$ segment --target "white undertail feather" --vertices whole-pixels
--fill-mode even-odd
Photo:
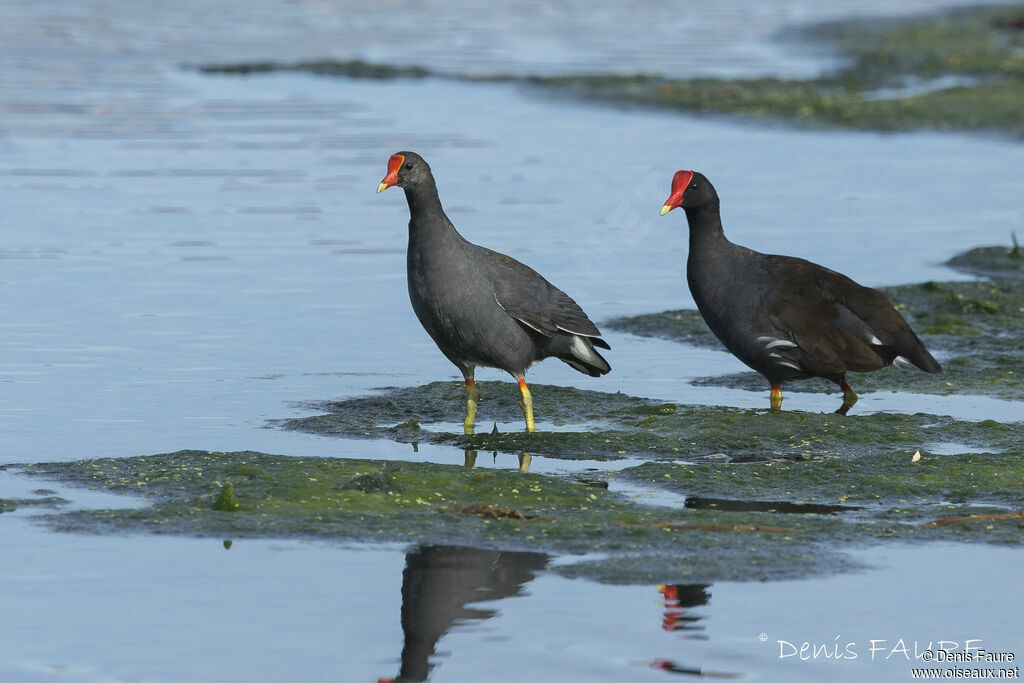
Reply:
[[[606,372],[610,369],[607,364],[599,354],[593,350],[592,346],[586,342],[584,338],[578,335],[573,335],[571,341],[570,352],[577,358],[592,366],[603,370]],[[584,372],[589,372],[589,370],[580,368],[570,361],[566,361],[572,366]]]
[[[893,364],[899,367],[908,368],[916,367],[909,360],[902,356],[896,356],[894,359]]]

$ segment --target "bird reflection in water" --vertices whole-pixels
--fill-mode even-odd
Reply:
[[[380,678],[377,683],[409,683],[426,681],[435,664],[431,662],[438,640],[457,622],[489,619],[497,614],[497,610],[468,605],[485,601],[492,601],[519,595],[524,585],[548,564],[549,556],[541,553],[521,552],[508,552],[453,546],[420,546],[406,555],[406,566],[403,572],[401,622],[404,638],[399,675],[394,678]]]
[[[475,467],[478,454],[475,449],[464,449],[464,467]],[[527,471],[532,461],[532,456],[523,450],[518,456],[519,465],[518,471],[523,472]],[[491,453],[496,464],[497,451]]]
[[[708,604],[710,600],[710,584],[662,584],[657,587],[658,592],[662,594],[664,602],[662,625],[663,630],[671,632],[681,632],[684,638],[692,640],[708,640],[704,632],[704,625],[697,623],[702,620],[703,616],[687,613],[690,609]],[[743,673],[707,670],[703,668],[679,663],[670,659],[655,659],[649,663],[650,667],[668,673],[679,674],[716,679],[738,679],[746,677]]]
[[[731,680],[746,678],[744,674],[733,672],[711,671],[697,667],[688,666],[676,663],[670,660],[659,659],[651,662],[651,668],[663,671],[667,673],[682,674],[707,678]]]
[[[703,633],[705,627],[697,622],[701,622],[702,617],[698,615],[688,614],[687,610],[691,608],[705,605],[710,601],[709,584],[663,584],[658,586],[658,592],[662,594],[665,608],[663,616],[662,626],[664,631],[685,631],[684,635],[689,638],[700,639],[708,639]]]

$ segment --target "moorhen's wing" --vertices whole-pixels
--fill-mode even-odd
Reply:
[[[608,345],[599,338],[600,331],[572,298],[550,283],[534,270],[510,257],[487,249],[486,262],[496,301],[501,308],[518,321],[545,336],[552,337],[560,333],[575,334],[591,338],[592,343],[605,349]]]
[[[821,376],[840,375],[849,370],[863,372],[876,370],[888,364],[896,354],[889,358],[879,335],[885,334],[874,328],[880,318],[887,321],[886,311],[898,316],[882,293],[860,286],[845,276],[802,259],[774,255],[765,257],[765,266],[775,277],[775,288],[766,300],[770,322],[790,336],[799,348],[785,355],[797,358],[797,363],[804,369]],[[875,293],[880,300],[862,290]]]
[[[874,352],[878,354],[889,364],[898,356],[902,356],[922,370],[933,373],[941,371],[941,367],[930,353],[904,318],[892,305],[887,296],[877,290],[859,285],[848,278],[828,271],[837,277],[822,279],[822,287],[826,295],[835,299],[839,312],[837,324],[856,336],[867,341]]]

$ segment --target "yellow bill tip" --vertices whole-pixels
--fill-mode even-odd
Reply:
[[[675,207],[673,207],[668,204],[666,204],[661,208],[659,216],[663,216],[672,210]]]
[[[391,186],[389,185],[385,182],[381,182],[378,186],[376,193],[380,193],[387,189],[387,188]]]

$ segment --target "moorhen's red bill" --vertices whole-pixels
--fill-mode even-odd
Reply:
[[[404,150],[390,157],[387,174],[378,187],[378,193],[394,185],[404,189],[410,212],[407,269],[409,296],[418,319],[442,352],[463,373],[467,390],[465,431],[472,434],[478,400],[473,373],[477,366],[500,368],[518,379],[527,431],[534,431],[532,399],[525,381],[525,371],[536,362],[554,356],[581,372],[596,377],[610,372],[610,366],[594,347],[611,348],[600,336],[600,332],[574,300],[529,267],[508,256],[470,243],[461,236],[444,213],[430,167],[418,154]]]
[[[673,178],[671,194],[661,210],[661,216],[678,207],[684,208],[689,226],[688,284],[700,312],[710,329],[733,355],[766,377],[771,385],[770,406],[774,411],[782,408],[781,382],[820,376],[837,383],[843,392],[843,403],[836,413],[845,414],[858,398],[844,379],[848,371],[869,372],[904,359],[925,372],[940,373],[941,367],[883,293],[858,284],[846,276],[800,258],[759,253],[732,243],[724,236],[718,195],[710,182],[697,171],[678,171]]]

